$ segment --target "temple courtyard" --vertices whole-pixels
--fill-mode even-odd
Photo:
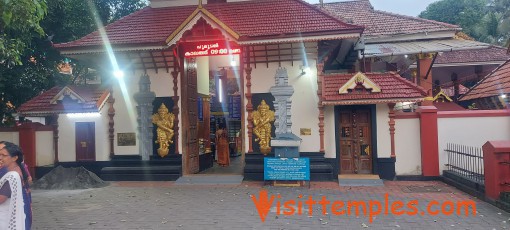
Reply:
[[[340,187],[336,182],[312,182],[309,187],[277,187],[266,185],[262,182],[245,182],[235,185],[181,185],[174,182],[114,182],[103,188],[80,190],[33,190],[34,229],[510,229],[510,214],[492,205],[460,191],[453,187],[438,181],[385,181],[383,186],[349,187]],[[360,208],[360,216],[356,217],[354,211],[349,215],[332,209],[332,203],[337,201],[351,201],[378,202],[382,204],[380,214],[373,217],[371,223],[368,215],[364,216]],[[460,201],[473,200],[476,204],[476,214],[471,213],[466,217],[463,210],[460,217],[455,211],[450,215],[439,213],[435,215],[428,214],[427,204],[434,200],[441,204],[456,204]],[[260,191],[267,191],[268,197],[274,197],[263,223],[252,197],[260,201]],[[400,209],[412,214],[394,215],[385,213],[385,203],[389,203],[389,210],[396,201],[402,201],[405,205]],[[321,204],[315,204],[310,211],[306,202],[309,198],[319,202],[323,198],[331,203],[326,205],[327,209],[324,213]],[[408,202],[417,200],[417,212],[413,216]],[[435,205],[430,211],[441,210],[441,205]],[[454,206],[446,205],[446,214]],[[372,211],[376,210],[378,206],[372,206]],[[281,208],[277,208],[277,203],[281,203]]]

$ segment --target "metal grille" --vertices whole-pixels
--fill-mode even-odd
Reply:
[[[448,170],[452,172],[469,180],[482,184],[484,184],[483,152],[481,148],[477,147],[473,147],[450,143],[447,143],[447,147],[445,150],[448,155],[448,165],[447,163]]]

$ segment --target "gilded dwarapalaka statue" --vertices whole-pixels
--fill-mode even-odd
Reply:
[[[154,143],[159,143],[159,147],[157,151],[160,157],[165,157],[169,152],[169,146],[173,143],[174,129],[173,131],[175,115],[173,113],[169,113],[168,108],[162,103],[158,110],[158,113],[152,115],[152,121],[157,127],[157,139]]]
[[[256,136],[255,141],[258,141],[260,148],[261,153],[265,154],[265,155],[271,152],[271,147],[269,146],[271,135],[271,131],[272,123],[275,119],[275,112],[270,110],[268,105],[266,104],[265,100],[262,100],[258,107],[256,111],[254,111],[252,115],[253,117],[254,130],[253,131]]]

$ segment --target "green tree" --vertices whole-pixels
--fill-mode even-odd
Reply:
[[[31,41],[32,37],[44,35],[44,32],[39,23],[45,15],[47,10],[46,5],[44,0],[0,0],[0,12],[2,17],[0,21],[0,63],[10,65],[17,65],[21,64],[21,55],[23,51]]]
[[[17,44],[22,44],[15,50],[11,49],[6,51],[0,48],[1,56],[0,60],[8,60],[7,57],[15,57],[15,65],[10,61],[0,61],[0,126],[7,121],[14,109],[28,100],[54,86],[69,84],[78,79],[89,77],[92,73],[88,71],[92,66],[85,65],[75,60],[71,60],[74,66],[73,76],[60,74],[57,69],[57,65],[65,59],[53,48],[52,43],[59,43],[72,41],[80,38],[96,30],[100,26],[108,24],[145,6],[146,0],[48,0],[46,5],[43,0],[0,0],[0,10],[6,13],[5,2],[37,2],[43,4],[43,12],[48,14],[41,20],[37,20],[37,26],[27,27],[23,30],[15,29],[21,26],[19,21],[14,28],[10,28],[5,32],[14,40],[18,39]],[[33,10],[23,14],[20,9],[31,9],[21,6],[15,9],[9,8],[14,14],[29,18],[27,14],[33,14]],[[35,33],[30,33],[29,28],[34,28]],[[5,28],[4,24],[0,24],[0,28]],[[44,37],[38,36],[45,33]],[[4,57],[4,53],[10,54]],[[31,19],[33,23],[36,19]],[[0,43],[0,47],[5,43]],[[13,21],[8,25],[12,25]]]
[[[510,36],[510,0],[440,0],[429,5],[419,16],[419,17],[458,25],[462,27],[464,32],[478,41],[499,45],[504,45]]]

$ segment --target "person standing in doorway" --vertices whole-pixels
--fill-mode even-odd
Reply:
[[[217,158],[217,162],[220,166],[224,167],[229,166],[230,162],[229,149],[229,145],[228,134],[224,123],[220,123],[219,126],[218,130],[216,132],[216,144]]]

